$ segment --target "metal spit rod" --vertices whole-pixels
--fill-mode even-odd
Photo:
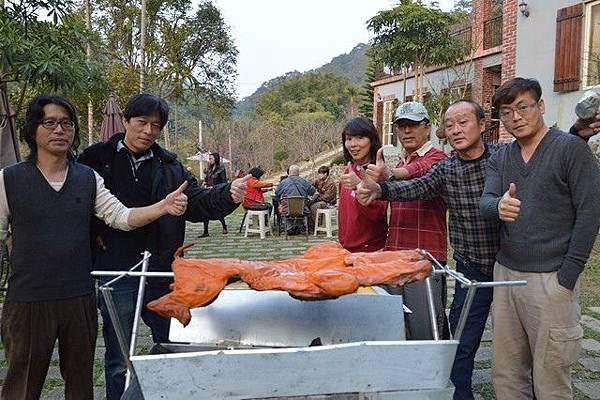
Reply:
[[[454,278],[460,284],[468,288],[467,295],[461,311],[458,323],[453,338],[460,341],[468,316],[476,291],[480,288],[512,286],[522,286],[527,284],[526,280],[510,281],[501,281],[481,282],[469,280],[461,273],[441,264],[429,251],[421,250],[422,254],[426,255],[432,262],[433,274],[446,274]],[[435,309],[433,307],[433,297],[430,285],[428,285],[427,290],[430,316],[432,319],[432,328],[435,339],[437,327],[433,323]]]

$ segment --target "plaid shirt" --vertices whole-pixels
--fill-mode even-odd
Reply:
[[[418,248],[428,250],[438,260],[445,261],[447,257],[446,208],[444,200],[439,196],[431,200],[420,199],[412,201],[391,202],[391,216],[385,250],[402,250]],[[429,141],[420,149],[400,160],[396,167],[404,167],[409,173],[408,180],[425,175],[432,167],[436,163],[447,158],[446,153],[433,147]]]
[[[440,195],[445,201],[449,211],[449,230],[450,242],[455,252],[455,257],[471,265],[489,276],[493,276],[493,267],[499,247],[499,226],[498,221],[487,221],[483,219],[480,213],[479,201],[484,188],[485,178],[485,168],[488,158],[503,144],[487,145],[482,156],[474,160],[463,160],[455,154],[449,159],[438,162],[425,176],[407,181],[391,181],[379,183],[382,189],[382,198],[390,200],[400,200],[433,199]]]

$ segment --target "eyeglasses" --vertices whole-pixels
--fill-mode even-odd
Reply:
[[[66,130],[70,130],[74,129],[75,125],[74,121],[68,120],[63,120],[59,121],[50,119],[40,121],[40,125],[49,130],[52,130],[56,129],[59,124],[61,125],[62,129]]]
[[[499,117],[504,120],[513,117],[515,112],[519,114],[522,117],[526,117],[530,115],[539,102],[535,102],[530,104],[524,104],[520,105],[515,108],[509,107],[502,107],[499,111]]]

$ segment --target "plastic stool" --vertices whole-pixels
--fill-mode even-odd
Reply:
[[[317,236],[317,232],[325,232],[327,237],[332,237],[333,235],[332,219],[332,215],[337,212],[336,208],[326,208],[324,209],[318,209],[315,219],[315,223],[314,236]],[[325,225],[320,224],[321,219]],[[322,214],[323,218],[319,218]]]
[[[247,210],[247,215],[245,223],[245,232],[244,237],[248,237],[248,233],[259,233],[261,239],[265,239],[267,231],[272,236],[271,226],[268,220],[268,210]],[[256,216],[258,220],[258,228],[251,228],[253,216]]]

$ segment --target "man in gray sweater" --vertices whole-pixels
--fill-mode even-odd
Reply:
[[[597,160],[583,139],[546,126],[543,118],[544,106],[539,83],[534,79],[515,78],[502,85],[494,95],[493,103],[505,128],[517,139],[512,144],[501,149],[491,157],[487,164],[485,188],[480,203],[482,217],[492,220],[500,220],[500,248],[494,270],[494,280],[528,280],[528,286],[494,288],[494,305],[492,310],[494,329],[494,347],[492,377],[497,399],[532,399],[534,394],[539,399],[572,399],[570,367],[577,359],[583,332],[579,324],[580,310],[578,302],[579,278],[593,246],[600,224],[600,172]]]

